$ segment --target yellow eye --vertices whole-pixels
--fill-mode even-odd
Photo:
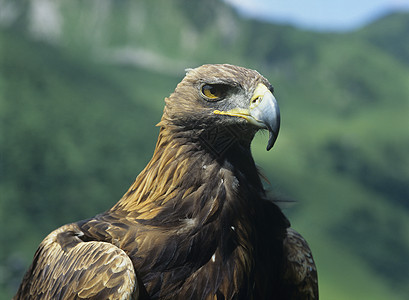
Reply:
[[[221,84],[204,84],[202,88],[202,94],[209,99],[214,100],[219,99],[217,100],[224,98],[226,94],[227,90],[227,85]]]

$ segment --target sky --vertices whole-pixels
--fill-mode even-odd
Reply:
[[[291,24],[301,28],[325,31],[346,31],[355,29],[367,24],[378,17],[392,11],[409,11],[409,0],[223,0],[231,4],[239,10],[244,16],[286,24]]]

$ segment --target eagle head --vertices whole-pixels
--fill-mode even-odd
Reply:
[[[280,124],[280,116],[278,104],[273,94],[273,88],[267,79],[254,70],[227,64],[214,65],[204,65],[194,69],[188,69],[185,77],[177,86],[174,92],[165,100],[166,104],[162,121],[159,125],[165,127],[172,127],[181,132],[187,132],[193,136],[200,136],[204,131],[215,130],[222,131],[227,128],[239,140],[250,143],[258,129],[266,129],[270,132],[267,150],[271,149],[278,135]]]

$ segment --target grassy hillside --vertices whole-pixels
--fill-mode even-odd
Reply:
[[[407,65],[409,65],[409,40],[405,37],[409,29],[409,22],[408,13],[394,13],[386,16],[378,20],[369,26],[360,30],[356,33],[358,37],[368,40],[371,44],[385,51]]]
[[[61,34],[50,43],[35,39],[20,20],[0,32],[0,227],[5,228],[0,235],[0,299],[10,299],[42,238],[59,225],[91,216],[112,206],[121,196],[152,155],[158,130],[155,126],[161,116],[164,97],[168,96],[183,76],[183,68],[207,62],[227,62],[258,69],[274,84],[282,113],[282,129],[276,145],[270,153],[265,151],[267,136],[261,133],[252,145],[255,159],[271,182],[267,187],[271,192],[296,202],[284,202],[283,207],[294,227],[307,238],[317,261],[322,299],[404,299],[409,291],[409,221],[409,131],[409,81],[408,50],[404,43],[409,14],[391,15],[354,33],[330,34],[301,31],[295,28],[242,19],[229,7],[213,1],[203,10],[201,1],[122,1],[108,8],[96,7],[96,2],[73,1],[60,3],[62,22]],[[145,62],[152,58],[156,65],[149,69]]]

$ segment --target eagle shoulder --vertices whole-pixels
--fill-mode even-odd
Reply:
[[[138,299],[138,286],[135,271],[131,260],[123,250],[109,243],[94,241],[85,242],[81,240],[82,232],[75,223],[63,226],[49,234],[43,241],[35,254],[33,262],[24,277],[20,287],[14,299],[67,299]]]
[[[288,296],[286,299],[305,299],[314,300],[318,299],[318,279],[316,266],[309,246],[305,239],[297,232],[291,228],[287,228],[287,232],[283,242],[283,255],[284,259],[283,272],[283,281],[286,292],[287,290]]]

